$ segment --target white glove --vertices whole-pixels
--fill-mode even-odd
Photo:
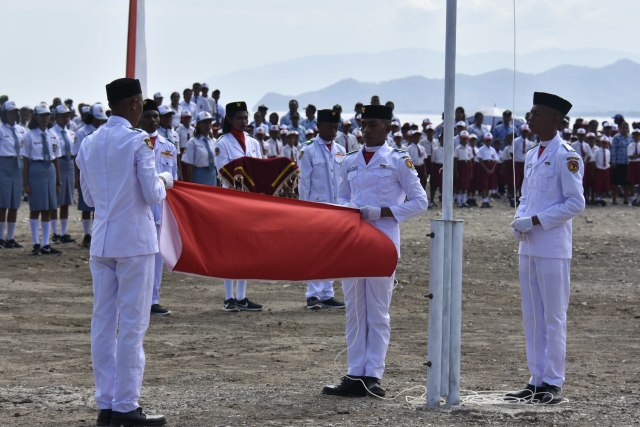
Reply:
[[[361,208],[360,209],[361,218],[362,218],[366,220],[371,221],[377,220],[381,218],[381,208],[379,207],[369,206],[365,206]]]
[[[162,172],[157,175],[164,181],[165,185],[165,189],[169,189],[173,188],[174,180],[172,174],[168,172]]]
[[[517,218],[511,223],[511,227],[516,231],[520,232],[521,233],[526,233],[532,230],[534,226],[532,221],[532,217],[520,217],[522,218]]]
[[[517,240],[521,241],[525,240],[525,238],[526,234],[515,230],[516,229],[512,229],[512,234]]]

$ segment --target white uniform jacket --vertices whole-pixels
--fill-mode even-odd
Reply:
[[[539,158],[537,146],[527,152],[525,164],[525,175],[522,187],[522,194],[516,216],[521,217],[536,215],[541,223],[528,233],[526,238],[520,242],[519,254],[538,257],[570,259],[572,255],[572,218],[581,213],[585,208],[582,180],[584,172],[584,164],[578,153],[557,134],[550,142]]]
[[[375,153],[367,165],[363,155],[364,148],[356,152],[348,154],[343,161],[340,172],[341,178],[338,195],[338,204],[358,208],[366,206],[389,207],[395,218],[386,217],[370,222],[394,242],[400,258],[400,236],[399,223],[426,211],[428,206],[428,199],[407,152],[391,148],[387,144],[383,144]]]
[[[331,145],[331,151],[326,148],[327,142],[318,136],[303,145],[299,156],[298,163],[300,174],[298,186],[299,196],[300,200],[304,200],[316,202],[337,203],[338,190],[340,179],[340,167],[346,155],[344,147],[334,142]]]
[[[262,151],[261,144],[255,139],[245,132],[245,144],[246,152],[243,150],[240,144],[230,132],[225,134],[216,141],[215,146],[215,165],[218,171],[228,163],[238,158],[246,156],[247,157],[262,158]],[[227,182],[222,178],[223,187],[229,188]]]
[[[175,145],[166,139],[158,132],[154,148],[154,154],[156,170],[159,173],[164,172],[168,172],[173,176],[174,180],[177,180],[177,149]],[[160,203],[151,205],[155,223],[159,225],[161,224],[162,210],[162,203]]]
[[[115,258],[154,254],[158,252],[158,242],[156,229],[150,205],[161,202],[166,196],[165,188],[156,171],[154,153],[148,136],[143,131],[131,128],[131,124],[124,118],[113,115],[108,119],[107,123],[85,138],[76,159],[76,163],[80,171],[80,182],[85,202],[90,206],[95,206],[95,213],[90,254],[93,256]]]

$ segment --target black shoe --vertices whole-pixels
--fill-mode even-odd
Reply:
[[[162,415],[146,415],[140,407],[135,410],[128,412],[124,412],[112,411],[111,423],[111,427],[116,427],[151,426],[161,426],[166,424],[166,418]]]
[[[364,377],[365,386],[369,394],[374,396],[381,397],[385,397],[386,393],[385,389],[381,387],[379,379],[374,377]]]
[[[364,382],[362,377],[348,376],[344,376],[339,384],[324,386],[321,394],[348,397],[362,397],[367,395],[367,391],[364,387]]]
[[[551,405],[555,404],[559,404],[563,399],[561,393],[561,387],[556,386],[543,383],[544,391],[542,392],[536,393],[535,399],[537,399],[538,403]]]
[[[171,311],[164,307],[159,304],[153,304],[151,305],[151,309],[150,311],[151,315],[164,316],[170,315]]]
[[[98,426],[111,426],[112,410],[110,409],[100,409],[99,412],[96,422],[97,427]]]
[[[534,396],[544,391],[544,386],[535,386],[531,384],[527,384],[524,389],[516,392],[506,393],[504,399],[506,402],[515,403],[529,402]]]
[[[636,207],[640,206],[640,202],[639,204],[638,200],[633,200],[631,203],[632,206]]]
[[[499,199],[497,200],[501,199],[501,198],[500,194],[496,193],[492,194],[489,196],[493,199]]]
[[[237,301],[237,307],[238,305],[240,311],[261,311],[263,307],[261,304],[258,304],[251,301],[247,298],[245,297],[244,299],[240,300]]]
[[[328,299],[320,301],[321,306],[324,308],[343,309],[345,308],[345,303],[335,300],[333,297]]]
[[[41,255],[41,246],[38,244],[34,244],[33,247],[31,254],[36,256]]]
[[[468,207],[472,206],[477,207],[477,203],[475,199],[471,198],[469,198],[465,203],[466,207]]]
[[[57,234],[53,234],[51,239],[52,243],[59,243],[61,242],[61,238],[62,236]]]
[[[49,245],[44,245],[40,250],[41,254],[46,255],[60,255],[61,253],[62,252],[53,248]]]
[[[89,234],[85,234],[83,239],[82,246],[82,247],[86,248],[90,248],[91,240],[91,235]]]
[[[240,310],[236,299],[235,298],[231,298],[224,301],[224,311],[233,312],[239,312]]]
[[[76,241],[76,239],[71,238],[71,236],[67,234],[63,234],[60,239],[60,243],[72,243]]]
[[[481,208],[492,208],[492,204],[491,206],[488,202],[483,202],[481,206]]]
[[[4,247],[10,249],[17,248],[21,248],[24,247],[13,239],[11,239],[4,242]]]
[[[322,308],[322,304],[319,299],[320,298],[315,297],[311,297],[306,299],[306,308],[309,309],[315,310],[320,309]]]
[[[597,202],[600,206],[605,207],[607,206],[607,204],[605,200],[598,200]],[[615,204],[617,204],[616,202]]]
[[[515,201],[513,199],[509,199],[509,201],[510,207],[514,208],[515,206]]]
[[[4,239],[0,239],[0,248],[4,248],[6,244],[5,240]]]

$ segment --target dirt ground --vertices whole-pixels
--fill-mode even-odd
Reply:
[[[428,313],[428,221],[441,216],[438,209],[404,224],[402,234],[402,257],[396,273],[399,281],[391,303],[392,334],[383,383],[390,399],[325,397],[320,393],[322,385],[337,381],[345,373],[345,352],[333,361],[344,348],[344,312],[323,310],[315,313],[304,308],[304,283],[249,283],[249,297],[266,305],[262,313],[223,313],[223,289],[221,281],[166,273],[160,302],[172,310],[171,317],[153,318],[145,342],[147,360],[141,404],[150,412],[165,413],[171,426],[309,426],[544,425],[624,426],[640,424],[640,367],[639,244],[640,210],[628,207],[590,208],[574,222],[574,254],[568,330],[567,378],[564,390],[566,402],[555,407],[474,403],[467,397],[482,391],[499,393],[520,388],[528,379],[520,314],[516,244],[507,228],[513,211],[502,201],[496,201],[494,209],[455,210],[456,218],[465,220],[461,379],[463,402],[457,407],[430,410],[406,400],[405,396],[419,397],[426,380]],[[26,246],[18,250],[0,249],[0,424],[15,426],[94,426],[96,414],[90,353],[91,278],[88,267],[88,251],[77,244],[57,245],[64,253],[59,257],[31,257],[26,205],[19,212],[18,240]],[[74,210],[71,233],[81,241],[79,215]]]

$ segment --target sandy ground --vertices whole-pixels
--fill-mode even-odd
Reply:
[[[344,347],[344,312],[336,311],[310,312],[304,308],[304,283],[249,283],[249,297],[266,305],[264,313],[226,313],[222,311],[223,289],[221,281],[166,273],[160,301],[174,312],[169,318],[153,318],[145,342],[147,361],[141,404],[150,412],[164,412],[171,426],[218,426],[235,425],[294,426],[304,425],[341,426],[508,425],[585,425],[619,426],[640,424],[640,318],[638,270],[640,210],[627,207],[590,208],[574,222],[574,253],[571,302],[569,310],[566,403],[553,407],[470,403],[466,397],[481,390],[497,393],[520,388],[528,380],[520,315],[516,244],[507,230],[512,211],[500,200],[492,210],[470,209],[456,210],[456,218],[465,220],[461,382],[463,402],[457,407],[426,411],[422,405],[407,402],[406,396],[420,397],[426,376],[428,308],[428,221],[441,215],[439,209],[403,225],[402,254],[391,310],[393,328],[384,381],[390,399],[358,398],[349,399],[321,396],[321,386],[339,380],[346,364],[344,352],[333,362]],[[26,216],[28,208],[20,209],[18,238],[26,247],[19,250],[0,249],[0,413],[2,426],[93,426],[96,414],[89,341],[92,294],[87,251],[77,244],[57,245],[64,253],[59,257],[31,257]],[[71,233],[80,240],[80,223],[76,218],[71,224]]]

